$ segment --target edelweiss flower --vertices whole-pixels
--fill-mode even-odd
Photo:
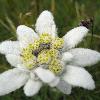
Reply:
[[[35,32],[30,28],[24,25],[22,25],[18,26],[17,31],[18,40],[16,41],[6,41],[1,43],[0,46],[0,53],[5,54],[7,60],[14,68],[9,70],[5,72],[0,75],[0,95],[4,95],[16,90],[23,86],[24,86],[24,93],[28,96],[32,96],[36,94],[40,89],[43,84],[43,83],[47,84],[52,87],[56,87],[57,88],[65,94],[70,94],[71,92],[72,86],[77,86],[85,88],[91,90],[95,88],[95,84],[93,80],[91,75],[84,69],[85,66],[89,66],[94,64],[98,62],[100,59],[100,53],[97,52],[89,49],[81,48],[77,48],[73,49],[83,38],[87,34],[88,30],[83,24],[80,26],[73,29],[66,34],[63,38],[59,38],[56,33],[57,33],[56,25],[55,25],[52,14],[48,11],[43,11],[37,20],[36,25],[36,32]]]

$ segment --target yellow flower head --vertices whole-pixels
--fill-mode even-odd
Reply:
[[[60,55],[59,49],[61,49],[63,45],[63,41],[64,43],[63,39],[56,37],[58,38],[52,38],[52,36],[50,34],[44,33],[39,36],[41,37],[36,40],[34,40],[34,42],[30,44],[25,48],[22,51],[21,55],[23,64],[29,69],[31,69],[35,67],[37,67],[42,64],[44,64],[48,65],[48,69],[55,73],[56,74],[58,74],[62,72],[62,66],[59,59],[59,53]]]

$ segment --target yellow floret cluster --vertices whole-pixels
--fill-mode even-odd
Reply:
[[[53,40],[52,39],[51,35],[47,34],[48,33],[44,33],[40,35],[40,43],[49,43]]]
[[[39,36],[41,37],[35,40],[34,41],[34,42],[30,44],[25,48],[22,51],[21,56],[23,64],[29,69],[31,69],[35,67],[37,67],[41,64],[48,64],[48,69],[55,73],[56,74],[60,73],[62,70],[62,66],[59,59],[59,52],[60,54],[59,49],[60,49],[64,46],[63,45],[64,42],[62,38],[53,38],[50,34],[46,33],[44,33]]]
[[[63,39],[61,38],[57,38],[59,37],[55,38],[52,42],[52,44],[53,48],[58,49],[62,48],[64,43]]]
[[[36,63],[35,60],[36,57],[32,54],[32,50],[33,46],[32,44],[29,44],[28,47],[27,47],[23,49],[21,55],[22,61],[27,68],[29,69],[33,68]]]
[[[43,50],[43,52],[42,50],[38,56],[37,60],[39,63],[40,64],[48,64],[51,59],[50,53],[46,50]]]
[[[57,74],[59,74],[63,71],[63,67],[58,59],[52,59],[52,60],[49,65],[49,71],[50,69],[53,73]]]
[[[23,61],[27,62],[34,58],[34,55],[31,54],[30,49],[26,48],[24,48],[21,55],[23,59]]]

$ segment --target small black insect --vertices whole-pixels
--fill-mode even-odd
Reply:
[[[91,19],[83,20],[81,21],[79,25],[80,26],[84,26],[89,29],[92,27],[93,23],[93,18],[89,18]]]
[[[46,49],[50,49],[50,43],[42,43],[41,42],[40,47],[41,50]]]
[[[79,25],[80,26],[84,26],[89,29],[91,30],[92,36],[91,34],[91,39],[90,48],[94,49],[93,48],[92,43],[93,45],[93,40],[94,28],[94,17],[91,18],[86,20],[82,20]]]
[[[33,52],[32,50],[32,54],[37,57],[38,57],[39,51],[38,50],[34,50]]]
[[[32,52],[33,55],[37,57],[38,57],[38,55],[42,50],[46,49],[50,49],[50,43],[46,44],[47,43],[43,43],[41,44],[40,44],[39,48],[33,51]]]

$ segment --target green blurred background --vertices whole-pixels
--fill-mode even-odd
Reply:
[[[78,25],[81,20],[84,19],[93,18],[94,20],[94,29],[93,27],[94,33],[93,37],[92,39],[91,31],[81,44],[79,44],[80,47],[89,48],[91,48],[95,50],[100,51],[100,0],[0,0],[0,42],[6,40],[16,40],[16,27],[21,24],[24,24],[33,28],[34,29],[35,28],[34,26],[37,18],[40,13],[44,10],[50,10],[54,14],[56,25],[57,23],[58,31],[58,35],[61,37],[69,30]],[[52,89],[47,86],[44,86],[37,95],[36,95],[32,97],[26,97],[23,92],[23,89],[16,90],[16,91],[5,96],[1,96],[0,99],[1,100],[100,100],[100,66],[99,68],[100,63],[96,65],[95,65],[92,67],[88,67],[86,68],[92,75],[96,83],[96,89],[92,91],[89,91],[82,88],[73,88],[72,90],[72,94],[70,95],[65,95],[55,89]],[[2,55],[0,55],[0,72],[2,72],[10,68],[12,67],[7,63],[7,62],[4,56]]]

